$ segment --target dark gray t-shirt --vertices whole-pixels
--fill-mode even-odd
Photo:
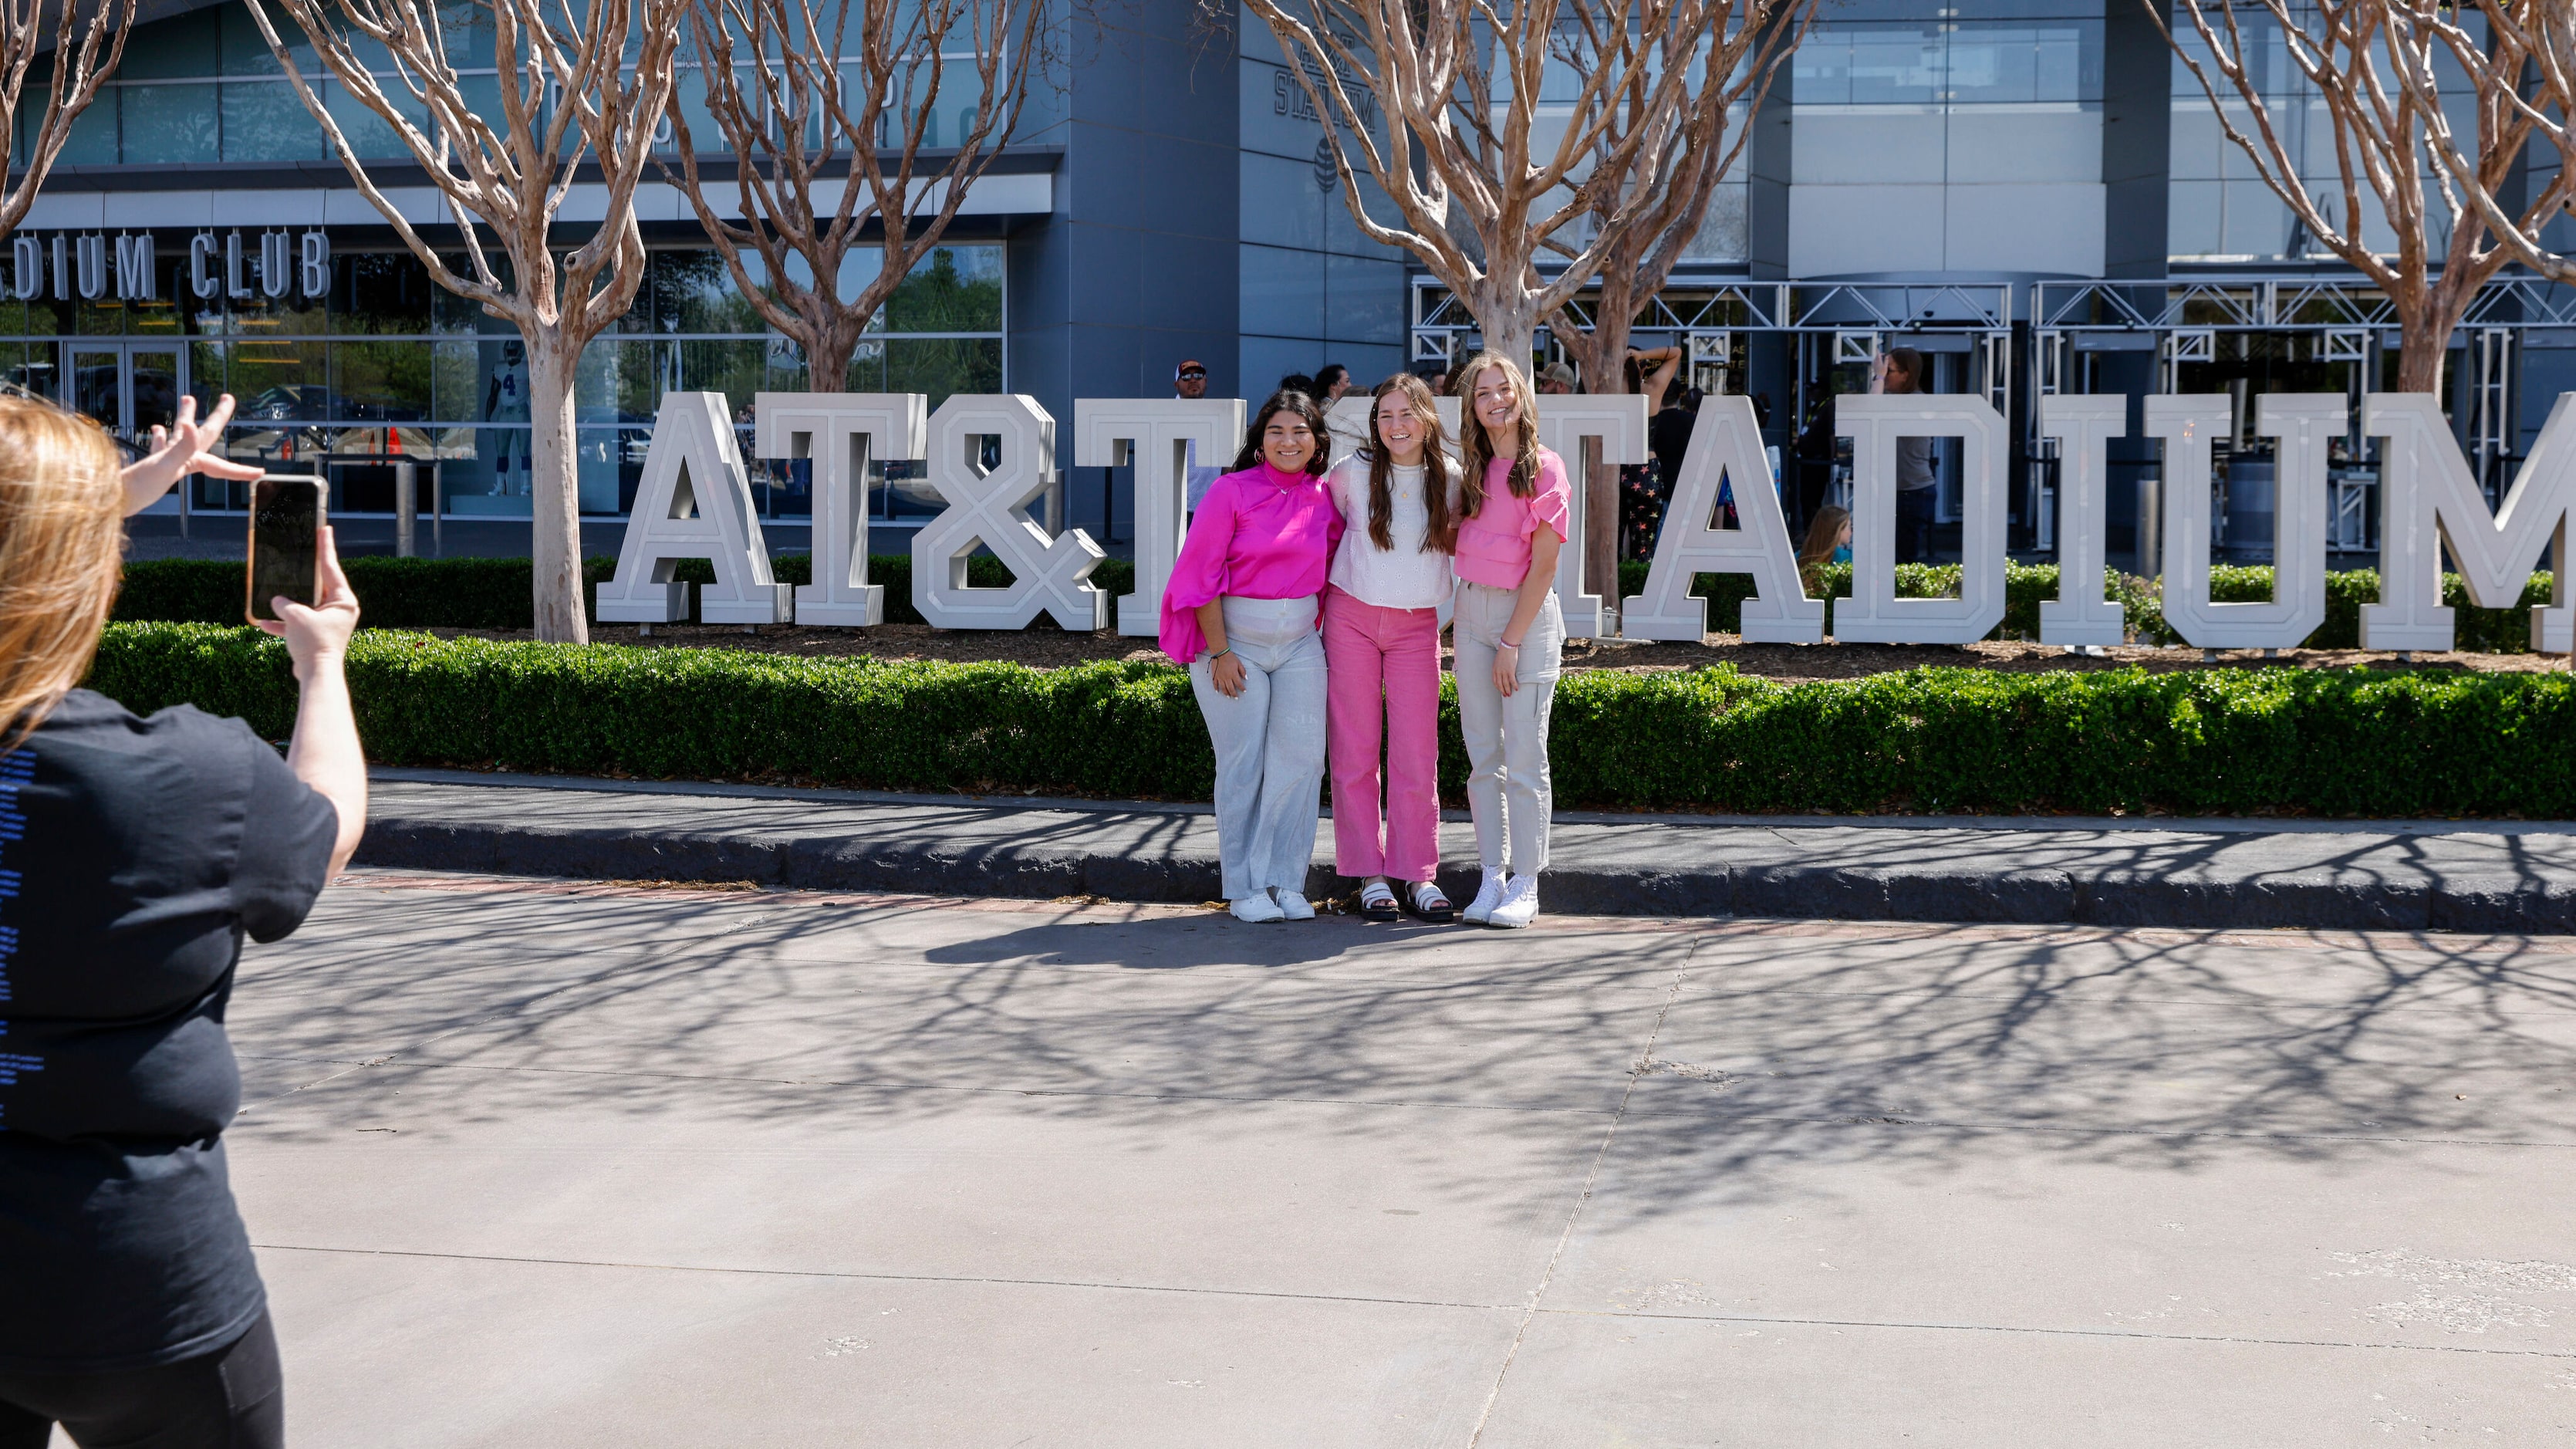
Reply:
[[[229,1188],[220,1134],[239,1107],[240,1081],[223,1022],[243,938],[273,942],[298,927],[326,881],[337,816],[248,726],[182,706],[142,719],[95,692],[73,691],[19,749],[0,756],[0,1371],[91,1372],[171,1363],[223,1348],[264,1310],[264,1292]]]
[[[1896,482],[1898,491],[1917,491],[1932,487],[1936,481],[1933,464],[1933,439],[1926,437],[1899,437],[1896,441]]]

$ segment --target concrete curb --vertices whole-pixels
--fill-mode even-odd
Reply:
[[[1688,825],[1657,819],[1606,822],[1560,819],[1543,888],[1548,909],[1585,915],[1740,916],[2240,929],[2301,928],[2539,933],[2576,932],[2576,834],[2526,826],[2509,833],[2442,821],[2429,831],[2283,831],[2011,826],[1832,823]],[[786,889],[1199,902],[1219,894],[1213,819],[1196,812],[1078,802],[979,802],[901,797],[619,791],[613,782],[542,783],[502,776],[403,779],[384,771],[358,863],[376,867],[604,879],[749,882]],[[1462,901],[1476,884],[1470,833],[1444,828],[1442,886]],[[1332,869],[1328,823],[1307,886],[1318,897],[1350,888]]]

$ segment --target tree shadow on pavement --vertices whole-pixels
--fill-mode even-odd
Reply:
[[[236,996],[235,1037],[246,1055],[306,1064],[331,1086],[255,1105],[265,1140],[340,1140],[394,1088],[441,1102],[432,1137],[537,1117],[775,1131],[909,1126],[972,1113],[1086,1122],[1198,1143],[1259,1139],[1293,1103],[1309,1131],[1474,1149],[1458,1170],[1461,1193],[1523,1163],[1561,1170],[1571,1141],[1597,1143],[1616,1119],[1626,1215],[1767,1200],[1842,1165],[1939,1178],[2006,1155],[2171,1172],[2249,1159],[2367,1161],[2441,1142],[2576,1142],[2576,957],[2527,942],[2391,937],[2309,938],[1908,926],[1601,923],[1520,933],[1366,925],[1349,919],[1249,928],[1221,916],[808,904],[780,894],[657,900],[384,892],[329,904],[310,931],[256,956]]]

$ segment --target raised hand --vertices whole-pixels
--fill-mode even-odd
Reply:
[[[199,472],[229,480],[252,480],[264,475],[259,466],[234,462],[213,451],[219,446],[236,402],[229,393],[221,396],[202,422],[197,419],[195,397],[181,397],[173,423],[167,428],[156,425],[149,430],[146,455],[123,469],[124,513],[129,516],[152,504],[187,474]]]

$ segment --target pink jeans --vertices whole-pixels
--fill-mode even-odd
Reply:
[[[1439,662],[1437,609],[1388,609],[1366,603],[1336,587],[1327,587],[1323,608],[1323,635],[1328,667],[1328,733],[1337,873],[1350,878],[1384,875],[1406,881],[1432,880],[1437,867]],[[1380,758],[1382,741],[1385,755],[1385,810],[1380,810]]]

